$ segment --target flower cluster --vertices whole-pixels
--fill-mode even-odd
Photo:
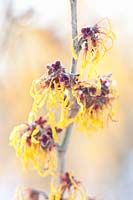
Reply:
[[[111,25],[109,19],[105,18],[97,23],[92,27],[85,27],[81,29],[81,33],[79,37],[79,48],[78,46],[79,51],[83,50],[83,60],[81,70],[81,76],[82,76],[87,65],[90,64],[92,65],[88,76],[92,76],[91,75],[94,71],[94,67],[99,60],[104,56],[106,52],[112,48],[115,37],[114,33],[112,31]],[[73,55],[75,58],[76,60],[76,54],[73,49]]]
[[[17,154],[23,162],[25,167],[29,167],[33,166],[39,173],[40,175],[44,175],[51,174],[56,171],[57,165],[57,160],[55,144],[58,142],[58,134],[62,129],[67,127],[69,124],[74,123],[78,128],[78,132],[85,132],[89,134],[91,130],[95,130],[98,128],[102,128],[109,118],[112,118],[112,108],[113,102],[117,95],[115,83],[111,78],[110,74],[106,76],[99,76],[94,79],[90,79],[86,81],[82,81],[78,79],[78,74],[72,74],[66,72],[64,67],[62,67],[60,62],[56,60],[55,64],[49,65],[47,66],[48,70],[48,79],[43,76],[38,80],[34,82],[34,87],[32,87],[31,92],[34,99],[33,105],[31,113],[34,113],[34,117],[38,118],[38,111],[41,107],[45,106],[45,110],[47,110],[47,115],[43,118],[41,117],[37,120],[30,119],[29,122],[15,127],[11,134],[10,139],[12,145],[16,150]]]
[[[94,130],[98,128],[102,128],[109,118],[112,118],[112,112],[113,102],[116,97],[117,97],[116,82],[113,80],[111,80],[111,76],[110,74],[106,76],[100,76],[96,79],[93,80],[89,82],[84,81],[77,84],[73,91],[73,94],[77,100],[78,105],[79,103],[80,108],[76,116],[75,122],[79,128],[79,130],[82,132],[86,131],[89,135],[90,130]]]
[[[55,131],[58,133],[61,132],[61,129],[55,127],[54,131],[52,129],[47,123],[47,121],[41,117],[39,119],[31,123],[27,123],[19,125],[20,126],[15,127],[10,136],[10,141],[11,145],[15,148],[17,154],[21,159],[24,165],[24,167],[35,168],[38,172],[40,175],[44,176],[49,174],[53,174],[57,167],[57,158],[55,144],[53,137],[53,133]]]
[[[57,61],[53,64],[47,66],[48,72],[48,76],[47,78],[44,74],[39,80],[33,81],[33,82],[30,93],[34,100],[31,113],[30,113],[29,117],[29,121],[33,121],[33,119],[37,117],[37,114],[40,108],[41,109],[44,105],[45,107],[45,111],[47,111],[47,114],[49,121],[50,124],[57,123],[56,119],[55,121],[55,116],[57,112],[59,116],[58,125],[59,127],[63,127],[65,123],[67,125],[66,126],[71,123],[71,120],[66,117],[67,116],[70,109],[69,103],[71,98],[71,88],[78,83],[78,80],[79,74],[68,73],[66,72],[64,66],[63,68],[60,62],[61,61]]]
[[[66,89],[67,88],[71,88],[72,86],[73,85],[77,83],[79,74],[77,74],[67,73],[64,67],[62,66],[60,61],[56,61],[55,63],[51,65],[47,65],[48,73],[48,78],[43,77],[41,78],[42,82],[40,83],[43,88],[51,86],[49,87],[52,89],[53,89],[57,87],[59,88],[57,89],[61,89],[62,87]]]
[[[60,183],[56,183],[57,180],[53,179],[53,181],[51,183],[51,192],[49,200],[61,200],[65,199],[70,200],[78,200],[76,199],[83,200],[87,200],[87,197],[83,188],[80,181],[77,181],[74,177],[70,172],[66,172],[66,173],[60,175]]]
[[[104,124],[111,116],[113,102],[117,95],[116,90],[115,81],[111,79],[111,75],[103,76],[99,76],[94,79],[90,78],[88,81],[83,81],[78,79],[79,75],[75,74],[67,73],[64,67],[62,67],[60,62],[56,60],[55,64],[48,65],[48,79],[43,76],[41,77],[32,88],[32,96],[34,100],[32,111],[32,113],[37,114],[37,109],[34,108],[38,107],[39,108],[45,106],[45,110],[47,110],[48,121],[52,128],[56,126],[63,128],[67,127],[69,124],[74,123],[79,127],[79,131],[89,132],[89,130],[98,128],[103,127]],[[41,100],[40,105],[38,101],[40,95],[43,100],[45,97],[45,102]],[[56,142],[58,141],[58,137],[54,133],[54,141]]]

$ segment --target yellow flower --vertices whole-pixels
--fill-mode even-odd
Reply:
[[[76,199],[83,200],[87,200],[87,197],[83,188],[80,182],[75,179],[72,175],[72,174],[67,172],[57,177],[53,178],[52,182],[51,183],[51,191],[50,195],[49,200],[59,200],[63,199],[72,200],[78,200]],[[60,183],[58,182],[58,178],[60,178]]]
[[[49,124],[51,124],[51,127],[55,127],[55,125],[62,128],[68,126],[72,121],[71,119],[67,117],[69,115],[70,109],[69,103],[71,99],[71,87],[76,84],[77,84],[79,75],[75,74],[68,73],[66,72],[64,67],[62,67],[60,62],[56,60],[55,64],[50,65],[47,66],[48,70],[48,77],[43,76],[38,80],[33,82],[30,92],[30,93],[34,100],[33,104],[32,109],[29,116],[29,122],[35,121],[33,120],[37,117],[38,113],[42,108],[45,113],[48,119]],[[55,135],[55,141],[56,143],[58,138]]]
[[[78,79],[79,75],[69,73],[65,72],[65,70],[61,65],[61,64],[58,60],[56,63],[49,66],[47,66],[48,70],[48,78],[42,77],[37,81],[35,81],[31,90],[31,94],[34,99],[33,106],[32,110],[28,121],[32,123],[39,113],[41,108],[43,108],[43,112],[46,112],[45,118],[46,116],[51,127],[53,136],[54,142],[58,142],[58,136],[56,132],[55,127],[59,127],[62,129],[68,127],[71,123],[75,123],[78,127],[79,131],[84,132],[91,130],[95,130],[98,128],[102,128],[109,118],[112,118],[113,108],[112,104],[117,95],[115,86],[114,88],[112,82],[110,75],[106,76],[97,77],[94,79],[89,79],[89,81],[81,81]],[[95,29],[99,30],[96,25]]]
[[[42,176],[51,175],[56,171],[57,167],[57,156],[56,151],[55,144],[52,133],[52,129],[42,117],[39,118],[39,119],[31,123],[23,124],[20,125],[14,128],[10,136],[10,144],[15,148],[17,156],[21,159],[23,164],[25,168],[36,169],[38,173]],[[60,132],[62,130],[60,129],[55,128],[56,132]]]
[[[115,36],[116,35],[112,32],[112,28],[109,19],[106,18],[101,20],[92,27],[86,27],[81,29],[81,33],[78,40],[79,42],[79,50],[82,50],[83,53],[82,58],[82,64],[80,72],[81,78],[88,64],[90,65],[89,68],[89,73],[88,75],[89,77],[96,72],[95,68],[98,61],[102,59],[106,52],[107,53],[112,47],[114,42]],[[72,51],[73,57],[76,59],[78,59],[73,47]]]
[[[108,119],[112,119],[113,107],[113,103],[117,96],[117,93],[116,86],[113,85],[114,81],[111,80],[111,76],[109,75],[107,76],[103,76],[99,77],[96,79],[89,82],[81,82],[75,86],[73,90],[73,94],[79,105],[79,110],[78,110],[74,121],[80,132],[87,132],[87,134],[89,134],[91,130],[95,130],[99,128],[103,128],[104,124],[108,122]]]

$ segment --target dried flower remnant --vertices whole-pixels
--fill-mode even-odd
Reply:
[[[27,192],[27,200],[39,200],[40,198],[39,199],[39,194],[36,190],[28,189]]]
[[[78,105],[79,103],[80,108],[77,114],[75,119],[75,123],[78,127],[80,132],[87,132],[87,134],[89,134],[90,130],[95,130],[98,128],[103,128],[104,124],[109,121],[108,120],[110,117],[112,120],[113,108],[113,103],[117,96],[117,92],[116,87],[113,80],[111,80],[111,75],[106,75],[108,76],[100,76],[96,79],[89,82],[81,82],[77,84],[73,91],[73,94],[77,100]]]
[[[77,181],[71,173],[67,172],[65,173],[60,175],[60,183],[56,183],[57,180],[55,180],[54,177],[51,183],[51,192],[49,200],[61,200],[65,199],[70,200],[78,200],[76,199],[83,200],[87,200],[87,197],[85,192],[80,181]]]
[[[48,200],[48,196],[45,192],[37,190],[30,188],[26,188],[22,187],[24,188],[18,188],[15,195],[15,200]]]
[[[41,117],[39,119],[31,123],[28,123],[22,124],[14,128],[10,136],[10,141],[11,145],[15,148],[17,155],[18,156],[19,156],[23,163],[25,168],[31,168],[36,169],[39,174],[43,176],[51,174],[53,174],[57,168],[57,158],[55,144],[53,137],[53,133],[51,128],[47,123],[47,121]],[[57,133],[61,131],[61,129],[55,128],[55,129]]]
[[[49,122],[51,126],[55,126],[56,122],[56,120],[54,114],[53,114],[55,109],[56,114],[58,109],[58,114],[60,114],[59,120],[59,124],[58,125],[63,127],[63,126],[66,122],[67,126],[70,123],[67,118],[67,117],[69,110],[68,103],[70,99],[71,95],[71,88],[75,85],[77,84],[78,80],[79,74],[68,73],[66,72],[64,66],[63,68],[60,62],[61,61],[56,61],[55,64],[49,65],[47,66],[48,72],[48,76],[47,78],[44,74],[39,80],[33,82],[30,93],[34,100],[32,110],[29,116],[29,121],[33,121],[33,117],[37,117],[38,110],[44,106],[45,106],[45,110],[47,111],[47,115],[49,115]],[[59,111],[60,108],[60,113]],[[52,117],[50,116],[53,115]]]
[[[39,193],[35,192],[37,191],[32,191],[32,190],[25,188],[27,189],[23,188],[18,188],[15,195],[15,200],[39,200]]]
[[[92,76],[90,75],[95,72],[95,67],[97,63],[105,54],[108,51],[112,48],[115,37],[114,33],[112,32],[112,28],[109,19],[105,18],[97,23],[92,27],[86,27],[81,29],[81,33],[79,37],[79,41],[78,43],[79,47],[79,51],[83,50],[83,56],[81,70],[81,78],[88,64],[90,64],[89,72],[88,76]],[[73,49],[73,55],[75,58],[76,60],[76,55]]]

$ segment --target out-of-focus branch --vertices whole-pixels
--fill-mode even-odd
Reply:
[[[30,8],[23,13],[17,16],[14,16],[13,7],[14,1],[12,0],[9,0],[5,1],[5,7],[4,20],[2,26],[3,28],[1,32],[3,33],[0,36],[1,37],[0,44],[0,49],[1,53],[6,50],[7,50],[8,42],[14,29],[15,26],[16,28],[16,25],[22,22],[26,22],[31,18],[33,17],[34,11],[32,8]]]

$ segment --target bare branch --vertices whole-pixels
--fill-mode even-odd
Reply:
[[[73,46],[76,53],[78,54],[78,38],[76,38],[78,34],[77,25],[77,0],[70,0],[71,12],[71,18],[72,34]],[[76,72],[77,59],[76,61],[73,57],[72,60],[72,66],[71,71],[72,73]]]
[[[78,38],[76,38],[78,34],[77,25],[77,0],[70,0],[71,14],[71,18],[72,32],[72,36],[74,49],[77,54],[78,54],[79,51]],[[65,167],[65,156],[68,146],[69,143],[72,130],[72,128],[73,124],[70,124],[68,128],[66,130],[64,138],[62,142],[61,146],[58,147],[59,161],[60,161],[59,165],[60,169],[59,169],[61,174],[62,172],[63,174]],[[76,72],[77,59],[76,61],[73,57],[72,59],[72,63],[71,72],[74,73]]]
[[[68,128],[66,130],[65,135],[62,142],[61,146],[58,147],[59,161],[60,161],[59,165],[60,169],[59,169],[61,174],[62,173],[63,173],[65,169],[65,156],[68,146],[69,143],[72,130],[72,128],[73,124],[70,124]]]

